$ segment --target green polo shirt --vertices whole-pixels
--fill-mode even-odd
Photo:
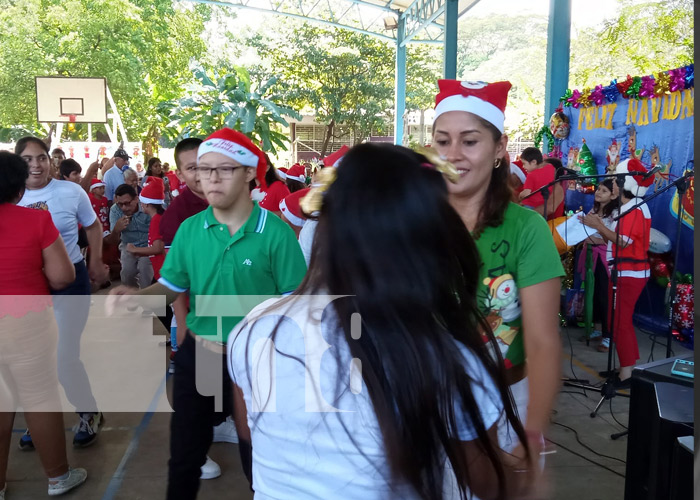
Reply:
[[[246,303],[242,312],[239,298],[220,296],[254,296],[277,295],[293,292],[301,282],[306,272],[305,260],[293,231],[286,223],[254,202],[254,207],[246,223],[234,234],[230,234],[227,226],[217,221],[211,207],[185,220],[178,229],[161,270],[159,282],[177,292],[190,291],[190,311],[187,317],[187,327],[193,332],[208,339],[226,342],[230,332],[247,313],[265,299],[240,299]],[[231,312],[231,316],[221,315],[222,310]]]

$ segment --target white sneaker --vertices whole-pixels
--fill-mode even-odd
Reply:
[[[87,478],[87,473],[85,469],[79,468],[71,469],[68,471],[68,476],[66,479],[55,481],[49,481],[48,492],[48,496],[54,496],[61,495],[79,486],[85,482]]]
[[[206,480],[211,479],[218,478],[221,474],[221,470],[218,464],[212,460],[208,455],[206,462],[201,468],[201,472],[200,479]]]
[[[231,417],[227,417],[225,421],[217,426],[214,427],[214,433],[213,442],[226,442],[230,443],[237,444],[239,441],[234,421]]]

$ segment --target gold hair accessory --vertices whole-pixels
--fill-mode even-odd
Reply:
[[[310,190],[300,201],[300,206],[303,212],[310,215],[321,210],[323,201],[323,197],[325,193],[336,178],[336,167],[327,167],[320,170],[317,175],[317,182],[313,184]]]
[[[424,156],[431,164],[435,166],[436,170],[440,172],[446,176],[450,182],[457,183],[459,179],[459,174],[455,166],[437,153],[437,151],[433,148],[418,146],[414,150],[415,152]]]

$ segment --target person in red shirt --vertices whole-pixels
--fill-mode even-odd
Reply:
[[[281,214],[279,207],[281,201],[291,193],[287,186],[278,176],[275,168],[270,161],[268,156],[265,154],[268,164],[268,169],[265,176],[265,181],[266,187],[260,187],[264,194],[264,198],[259,202],[259,206],[274,213],[275,215],[280,216]]]
[[[109,216],[109,206],[107,198],[104,196],[106,184],[97,178],[91,180],[89,196],[92,206],[103,227],[103,235],[110,233]]]
[[[163,207],[165,195],[163,179],[150,175],[139,196],[142,211],[151,217],[148,236],[148,247],[137,247],[131,243],[127,243],[126,250],[137,256],[148,256],[151,261],[154,273],[154,281],[158,280],[160,276],[160,270],[163,264],[165,257],[165,247],[160,231],[161,216],[165,213]],[[165,329],[169,329],[170,325],[168,322]]]
[[[16,408],[22,405],[26,421],[49,483],[49,496],[64,493],[82,484],[88,478],[85,469],[70,469],[67,458],[63,417],[58,387],[57,360],[57,344],[58,332],[49,289],[62,289],[74,282],[76,275],[74,266],[49,212],[16,206],[23,195],[29,172],[28,165],[20,156],[4,151],[0,153],[0,271],[0,368],[2,384],[15,389],[10,393],[0,390],[0,498],[4,498],[7,487],[6,478],[9,450]],[[48,151],[43,160],[48,171]]]
[[[104,195],[106,185],[100,179],[92,178],[90,185],[90,189],[88,194],[93,209],[102,225],[103,233],[103,238],[110,234],[109,214],[109,203],[107,199]],[[119,260],[119,251],[117,245],[111,245],[103,240],[103,249],[102,253],[103,263],[109,267],[110,271],[110,275],[118,274],[121,266]],[[109,281],[102,285],[102,289],[108,287],[111,283]]]
[[[651,222],[651,217],[647,204],[632,210],[633,206],[639,203],[653,181],[653,175],[645,179],[643,175],[625,176],[624,185],[616,184],[615,191],[620,192],[622,205],[619,212],[622,217],[609,229],[597,214],[589,214],[582,217],[583,223],[597,231],[608,242],[607,259],[613,271],[617,273],[617,291],[614,305],[612,298],[612,279],[609,288],[609,297],[608,322],[614,309],[614,324],[612,331],[620,363],[619,379],[616,385],[620,388],[628,388],[633,367],[640,356],[633,321],[633,317],[635,305],[649,277],[650,269],[647,253],[649,249]],[[616,173],[627,173],[631,171],[647,171],[644,166],[638,159],[630,159],[617,164]],[[619,223],[619,241],[616,235]]]
[[[519,197],[523,206],[535,209],[544,206],[544,198],[541,192],[537,193],[536,191],[554,180],[555,176],[555,170],[553,166],[543,163],[543,157],[541,152],[537,148],[529,147],[523,150],[520,156],[524,168],[527,172],[527,176]],[[549,193],[551,195],[552,190],[550,186]]]

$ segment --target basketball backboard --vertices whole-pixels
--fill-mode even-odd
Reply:
[[[37,114],[38,122],[43,123],[71,122],[76,123],[107,123],[107,88],[106,79],[102,77],[36,77]]]

